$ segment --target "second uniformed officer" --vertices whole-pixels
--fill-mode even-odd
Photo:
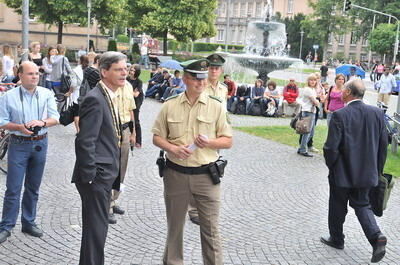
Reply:
[[[185,93],[169,98],[164,104],[156,120],[152,130],[154,144],[167,152],[166,168],[164,172],[164,195],[166,207],[168,230],[167,240],[164,254],[163,263],[169,265],[183,265],[183,232],[186,215],[190,198],[194,198],[199,214],[203,261],[204,265],[222,265],[222,252],[218,224],[220,205],[220,184],[213,184],[208,165],[218,159],[218,154],[217,150],[230,148],[232,144],[232,132],[226,118],[226,110],[220,100],[213,96],[206,95],[205,90],[209,61],[205,59],[183,62],[184,72],[183,80],[187,87]]]
[[[208,55],[207,59],[210,63],[210,65],[208,73],[208,84],[206,90],[206,92],[210,95],[215,96],[219,98],[226,103],[228,92],[227,85],[226,87],[225,83],[218,81],[221,76],[223,72],[223,68],[222,67],[225,62],[225,59],[221,56],[217,54],[213,54],[209,56]]]

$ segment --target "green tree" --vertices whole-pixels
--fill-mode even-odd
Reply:
[[[386,53],[386,54],[393,55],[393,45],[395,41],[396,35],[396,25],[390,24],[379,24],[374,30],[370,32],[369,37],[369,45],[371,50],[378,53],[382,56]]]
[[[129,25],[138,30],[152,35],[152,37],[161,37],[163,40],[163,53],[167,54],[167,40],[168,34],[174,36],[177,41],[183,42],[194,41],[201,38],[213,36],[216,34],[214,23],[216,18],[215,11],[217,4],[217,0],[152,0],[129,0],[130,14],[132,15]]]
[[[29,8],[30,10],[30,14],[38,18],[38,20],[44,23],[52,25],[54,24],[58,26],[58,43],[62,43],[63,24],[78,23],[84,26],[87,25],[87,5],[86,1],[78,0],[31,0]],[[97,20],[102,30],[113,27],[116,24],[121,24],[126,20],[122,19],[126,14],[126,8],[127,0],[92,0],[92,19]],[[3,0],[10,7],[15,9],[19,13],[21,13],[22,0]]]
[[[311,1],[309,0],[309,6],[313,8],[314,12],[306,17],[306,19],[301,22],[302,28],[308,31],[308,37],[313,38],[321,43],[323,47],[327,47],[329,37],[332,32],[334,36],[338,36],[349,32],[354,24],[352,21],[352,17],[342,15],[343,0],[321,0]],[[326,58],[326,49],[324,49],[324,53],[323,57]]]
[[[108,44],[107,52],[108,51],[117,51],[117,45],[116,40],[112,39],[109,39]]]

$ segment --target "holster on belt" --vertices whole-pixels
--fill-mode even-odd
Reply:
[[[160,150],[159,157],[157,158],[156,163],[158,167],[159,171],[159,175],[162,179],[163,176],[163,173],[166,166],[165,150],[164,152],[164,150]]]
[[[221,156],[220,156],[217,161],[213,162],[209,164],[209,170],[211,179],[214,184],[218,184],[222,181],[219,180],[224,176],[224,170],[227,164],[227,160],[222,158]]]

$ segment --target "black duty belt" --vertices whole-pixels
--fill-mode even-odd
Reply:
[[[41,140],[47,137],[47,133],[44,133],[46,134],[35,136],[21,136],[12,134],[11,136],[12,138],[21,140],[26,141],[36,141]]]
[[[208,165],[204,165],[199,167],[186,167],[176,164],[171,161],[167,159],[166,162],[166,167],[170,168],[178,172],[185,174],[193,175],[204,174],[208,174],[209,172],[209,167]]]

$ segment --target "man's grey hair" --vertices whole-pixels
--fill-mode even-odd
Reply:
[[[107,70],[109,70],[112,64],[117,63],[120,61],[125,60],[127,60],[127,56],[119,52],[111,51],[110,51],[102,54],[99,61],[98,66],[100,72],[100,74],[102,69]]]
[[[345,84],[345,88],[349,90],[350,90],[351,94],[354,98],[362,99],[365,93],[366,89],[364,84],[362,80],[355,79],[350,81]]]

